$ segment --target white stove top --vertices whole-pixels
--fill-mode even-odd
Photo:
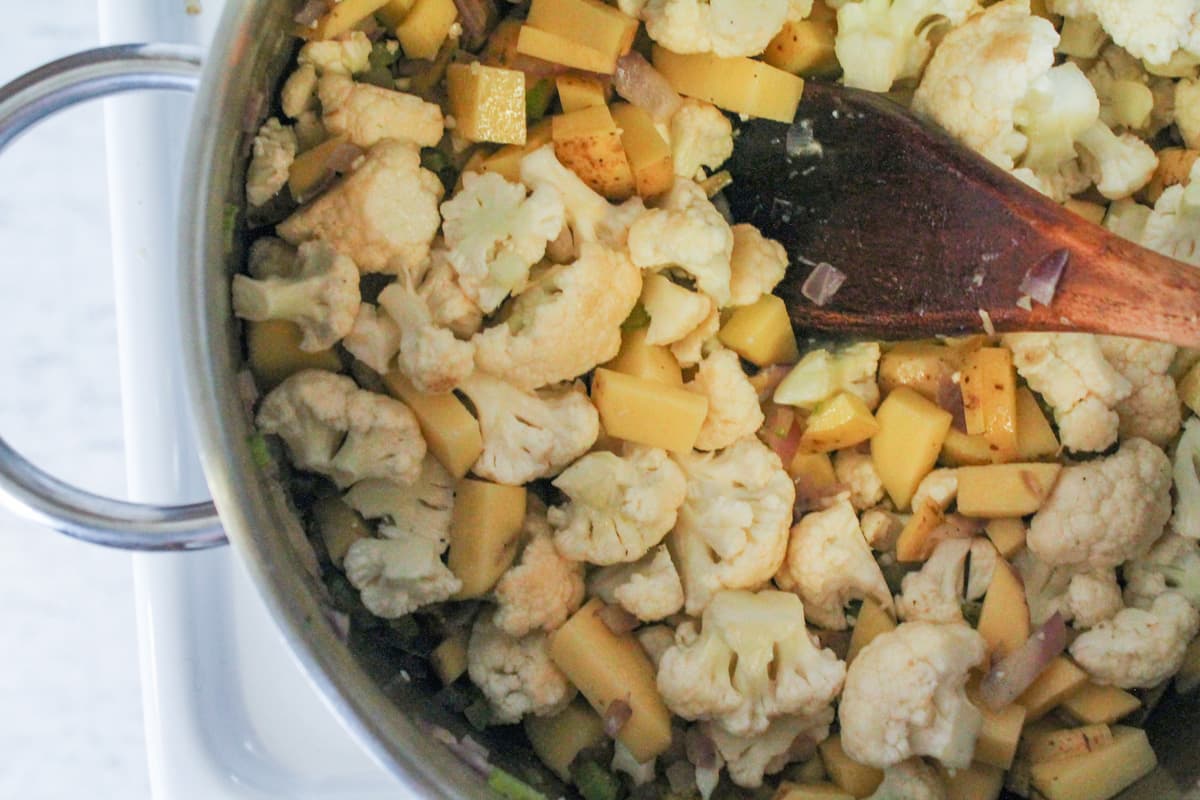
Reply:
[[[348,735],[294,663],[251,584],[228,549],[201,553],[135,556],[134,567],[146,727],[152,791],[158,800],[267,800],[399,798],[404,791]],[[159,502],[185,502],[207,497],[185,414],[178,338],[174,333],[176,196],[190,103],[182,97],[135,95],[105,101],[119,338],[130,499]],[[213,34],[223,4],[222,0],[98,0],[102,42],[160,41],[206,43]]]

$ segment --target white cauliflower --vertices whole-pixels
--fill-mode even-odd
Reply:
[[[366,71],[369,67],[369,57],[373,44],[362,31],[351,31],[348,35],[337,39],[317,40],[306,43],[300,50],[297,59],[300,66],[311,65],[321,74],[331,74],[350,75]]]
[[[356,540],[346,553],[343,567],[349,581],[359,590],[363,604],[376,616],[392,619],[404,616],[423,606],[448,599],[461,589],[462,583],[447,567],[441,559],[442,548],[434,538],[413,535],[384,539],[367,538]]]
[[[932,471],[925,476],[918,485],[913,495],[911,505],[912,509],[919,509],[927,502],[931,502],[944,512],[953,503],[957,495],[958,487],[958,475],[957,470],[950,468],[940,468]]]
[[[692,181],[680,177],[661,199],[657,207],[648,210],[637,218],[629,230],[628,244],[631,261],[639,267],[656,269],[674,266],[679,267],[695,278],[698,288],[708,294],[720,308],[731,302],[730,282],[733,235],[729,224],[708,199],[703,189]]]
[[[1098,191],[1108,199],[1117,199],[1128,197],[1148,183],[1158,164],[1158,159],[1152,148],[1133,133],[1116,134],[1101,121],[1096,121],[1079,135],[1077,142],[1087,156],[1083,162],[1085,170],[1095,183]]]
[[[684,583],[687,614],[698,615],[719,590],[753,588],[769,580],[781,566],[787,551],[788,531],[795,499],[795,486],[783,467],[778,456],[754,436],[746,437],[720,452],[679,454],[674,457],[687,478],[687,493],[668,543]]]
[[[413,413],[402,403],[389,397],[358,388],[351,378],[319,370],[305,370],[288,377],[262,400],[256,418],[259,430],[265,434],[277,434],[284,440],[293,464],[298,468],[329,475],[340,488],[370,478],[382,478],[409,485],[418,478],[426,448]]]
[[[706,451],[723,449],[744,437],[754,435],[764,422],[764,416],[754,387],[742,369],[738,355],[732,350],[721,348],[711,353],[701,361],[693,379],[685,384],[685,389],[708,398],[708,410],[694,445],[695,449]]]
[[[940,541],[931,555],[918,571],[908,573],[902,578],[901,593],[896,600],[897,616],[902,620],[941,623],[963,623],[962,604],[964,600],[976,600],[983,597],[994,573],[997,556],[994,546],[984,538],[957,538]]]
[[[877,508],[864,511],[860,519],[860,526],[865,539],[873,550],[881,553],[885,553],[893,549],[904,524],[901,517],[893,512]]]
[[[645,339],[647,345],[669,345],[687,337],[706,321],[715,309],[712,301],[705,293],[692,291],[670,280],[667,276],[660,273],[650,273],[643,276],[643,288],[640,301],[650,320]]]
[[[523,156],[520,166],[520,180],[533,191],[546,187],[555,190],[561,198],[564,206],[566,219],[577,247],[583,243],[599,243],[614,247],[625,246],[630,226],[645,210],[640,198],[634,197],[620,205],[612,205],[602,196],[590,188],[573,172],[558,161],[552,144],[547,144]]]
[[[876,378],[882,350],[878,342],[858,342],[832,352],[824,348],[808,351],[778,385],[772,397],[774,402],[809,410],[840,393],[849,392],[859,397],[870,410],[879,404],[880,394]]]
[[[964,690],[969,670],[983,664],[988,648],[980,634],[965,625],[909,622],[879,636],[861,650],[849,667],[838,713],[841,726],[841,743],[847,755],[856,762],[884,769],[916,756],[931,756],[950,769],[969,767],[983,716],[969,701]]]
[[[482,326],[483,312],[473,300],[468,296],[459,283],[456,272],[447,259],[446,249],[436,243],[431,251],[429,264],[417,287],[417,292],[425,301],[436,325],[450,329],[459,338],[469,338],[479,331]]]
[[[372,304],[363,302],[360,306],[352,328],[343,338],[343,346],[357,359],[379,374],[387,372],[401,345],[401,329],[389,315]],[[355,267],[355,283],[357,286],[357,271]]]
[[[1162,537],[1145,556],[1127,562],[1122,570],[1125,583],[1124,602],[1131,607],[1149,609],[1157,598],[1169,591],[1174,591],[1182,595],[1200,610],[1200,544],[1193,540],[1171,532]]]
[[[1184,596],[1175,592],[1166,592],[1155,599],[1150,609],[1126,608],[1114,617],[1079,635],[1070,646],[1070,653],[1095,683],[1123,688],[1150,688],[1164,681],[1180,669],[1187,646],[1200,628],[1200,614]]]
[[[359,290],[359,272],[353,260],[341,254],[324,242],[315,241],[302,244],[289,274],[258,279],[239,274],[234,276],[232,283],[233,311],[240,318],[255,321],[278,319],[290,320],[299,326],[302,336],[299,346],[302,351],[314,352],[328,349],[352,331],[361,301]]]
[[[251,160],[246,172],[246,197],[250,206],[262,206],[278,193],[288,181],[290,170],[298,149],[297,135],[292,128],[281,124],[277,118],[272,117],[263,124],[254,139]]]
[[[853,506],[843,497],[827,509],[806,514],[793,528],[785,562],[775,579],[780,587],[797,593],[804,601],[808,617],[818,627],[834,630],[846,630],[847,624],[844,607],[853,599],[872,598],[889,610],[892,606],[892,598],[885,579],[861,531]]]
[[[539,502],[530,504],[525,517],[523,535],[526,542],[518,562],[501,576],[493,589],[498,608],[494,617],[494,624],[511,636],[519,637],[537,629],[549,633],[561,626],[582,604],[585,592],[583,565],[563,557],[555,547],[544,507]]]
[[[1114,336],[1099,336],[1098,341],[1105,358],[1132,386],[1132,393],[1117,404],[1115,409],[1119,417],[1119,435],[1122,440],[1136,437],[1146,439],[1161,447],[1165,446],[1178,434],[1181,423],[1181,410],[1174,380],[1168,372],[1177,351],[1175,345]]]
[[[640,645],[650,659],[656,670],[661,662],[662,655],[675,644],[675,631],[666,624],[639,627],[634,633]]]
[[[1193,58],[1200,52],[1200,4],[1195,0],[1161,0],[1140,6],[1124,0],[1079,0],[1064,4],[1061,0],[1056,5],[1061,9],[1065,4],[1074,15],[1090,14],[1095,16],[1114,42],[1129,51],[1135,58],[1144,59],[1149,65],[1168,65],[1177,55],[1186,55]]]
[[[401,331],[397,365],[419,391],[436,394],[444,394],[459,386],[474,370],[475,349],[473,342],[458,339],[453,332],[434,323],[432,312],[425,300],[414,288],[411,277],[406,272],[377,296],[379,304],[395,322]]]
[[[704,166],[714,170],[727,160],[733,153],[733,137],[732,124],[722,112],[710,103],[686,97],[671,118],[669,133],[675,175],[694,180]]]
[[[850,501],[855,509],[861,511],[879,504],[884,497],[884,487],[870,454],[854,449],[846,449],[835,452],[833,460],[834,469],[838,482],[846,487],[850,494]]]
[[[683,338],[671,344],[669,348],[682,368],[697,365],[704,355],[714,344],[720,328],[721,320],[719,310],[714,307],[708,316],[697,328]]]
[[[293,245],[312,239],[325,240],[340,252],[352,258],[362,272],[399,272],[416,270],[427,258],[430,245],[439,227],[438,203],[443,193],[442,183],[434,173],[420,167],[419,147],[411,142],[385,140],[372,147],[353,172],[277,226],[277,233]]]
[[[913,758],[884,769],[883,781],[874,792],[865,800],[944,800],[948,797],[945,783],[936,771],[919,758]]]
[[[1113,616],[1123,607],[1120,587],[1117,583],[1114,568],[1077,572],[1071,567],[1053,567],[1044,563],[1026,548],[1012,558],[1021,578],[1029,608],[1031,623],[1039,626],[1056,613],[1060,614],[1065,622],[1073,622],[1075,629],[1085,629]]]
[[[1087,74],[1100,101],[1100,119],[1111,128],[1125,128],[1136,131],[1140,135],[1153,135],[1173,121],[1177,90],[1174,82],[1168,79],[1149,75],[1140,61],[1118,46],[1111,44],[1104,47],[1095,63],[1088,69]]]
[[[1174,85],[1174,121],[1187,148],[1192,149],[1200,149],[1200,80],[1188,78],[1177,81]]]
[[[588,579],[588,592],[590,596],[597,596],[610,605],[616,604],[642,621],[658,621],[677,613],[683,608],[684,594],[679,575],[665,545],[659,545],[635,562],[604,567],[593,572]]]
[[[773,718],[790,715],[815,716],[828,708],[842,687],[846,667],[829,649],[819,649],[815,638],[806,630],[803,604],[795,594],[769,590],[756,593],[745,591],[718,592],[704,611],[699,633],[692,622],[683,623],[677,631],[676,644],[663,655],[657,674],[657,686],[669,710],[687,719],[713,720],[729,732],[743,737],[764,733]]]
[[[1113,456],[1064,468],[1052,492],[1032,519],[1026,541],[1029,550],[1049,567],[1070,566],[1079,570],[1112,568],[1129,559],[1144,555],[1159,537],[1171,513],[1171,464],[1161,449],[1143,439],[1129,439]]]
[[[686,490],[686,481],[682,470],[660,449],[630,445],[622,457],[607,451],[589,452],[565,470],[552,483],[570,498],[567,504],[550,508],[549,519],[555,530],[555,542],[560,552],[572,559],[602,565],[637,561],[662,540],[675,524]]]
[[[1184,432],[1177,443],[1173,465],[1173,477],[1176,496],[1176,503],[1171,522],[1171,528],[1181,535],[1193,540],[1200,540],[1200,421],[1195,417],[1190,417],[1184,427]]]
[[[516,723],[526,715],[545,716],[553,715],[567,706],[576,694],[576,690],[549,658],[546,633],[538,632],[518,638],[509,635],[496,626],[492,615],[485,613],[474,622],[468,645],[468,673],[471,680],[482,692],[490,705],[495,721],[502,724]]]
[[[1200,215],[1195,208],[1189,207],[1186,195],[1188,187],[1177,185],[1166,188],[1155,204],[1154,208],[1146,217],[1139,241],[1141,245],[1165,255],[1200,267]]]
[[[878,92],[887,92],[896,80],[919,76],[934,47],[930,39],[938,36],[948,28],[959,26],[980,7],[974,0],[858,0],[841,4],[837,14],[836,56],[843,69],[843,81],[847,86]]]
[[[1110,203],[1103,221],[1103,226],[1116,234],[1134,242],[1140,242],[1153,209],[1137,202],[1130,197]]]
[[[763,236],[757,228],[749,224],[743,223],[732,225],[733,243],[731,256],[730,305],[739,306],[755,303],[763,294],[770,293],[785,275],[788,264],[787,250],[778,242]]]
[[[649,0],[639,10],[649,37],[667,49],[679,53],[698,53],[711,52],[722,57],[753,56],[762,52],[789,17],[789,0]]]
[[[1117,439],[1119,420],[1115,407],[1132,393],[1132,386],[1104,357],[1098,339],[1090,334],[1021,333],[1003,336],[1002,343],[1012,351],[1017,371],[1033,391],[1039,393],[1052,409],[1063,446],[1070,450],[1081,452],[1097,452],[1105,450]]]
[[[498,483],[520,485],[538,478],[556,475],[588,450],[599,436],[599,416],[579,383],[529,393],[489,374],[477,372],[462,382],[459,388],[474,404],[482,433],[483,449],[473,468],[473,473]]]
[[[828,738],[830,725],[835,717],[832,707],[827,707],[810,716],[784,716],[774,718],[763,732],[749,737],[732,734],[719,724],[701,722],[701,729],[713,742],[719,758],[724,762],[731,781],[739,787],[756,788],[762,785],[764,776],[778,773],[793,760],[792,754],[798,743],[816,744]]]
[[[468,173],[463,174],[462,187],[454,197],[442,204],[443,229],[447,250],[447,259],[457,274],[459,283],[469,297],[486,313],[494,311],[510,292],[519,292],[527,284],[530,268],[545,256],[547,242],[556,238],[566,222],[564,207],[559,194],[549,186],[538,187],[527,198],[525,187],[519,183],[511,183],[497,173]]]
[[[331,135],[344,135],[353,144],[366,149],[385,139],[406,140],[423,147],[435,147],[440,141],[444,132],[442,111],[438,105],[429,103],[414,95],[383,88],[369,83],[360,83],[343,74],[331,73],[321,77],[317,87],[322,109],[324,126]]]
[[[1114,570],[1096,570],[1072,575],[1066,593],[1062,610],[1066,620],[1071,621],[1075,628],[1081,630],[1091,628],[1116,615],[1123,607],[1121,589],[1117,582]]]
[[[448,546],[456,481],[433,455],[427,454],[421,463],[420,473],[412,484],[403,484],[381,479],[363,480],[353,485],[345,496],[345,502],[365,518],[382,520],[386,523],[380,527],[380,533],[389,538],[417,535],[435,539],[443,550]]]
[[[1076,64],[1068,62],[1051,69],[1035,79],[1014,112],[1014,122],[1027,140],[1026,150],[1015,173],[1032,172],[1035,187],[1059,201],[1086,189],[1092,182],[1077,160],[1076,142],[1088,128],[1098,121],[1101,107],[1095,88]]]
[[[300,66],[289,75],[280,91],[281,107],[287,117],[295,119],[307,112],[314,110],[316,106],[316,91],[318,80],[316,69],[311,62]]]
[[[574,378],[615,357],[621,345],[621,325],[635,305],[641,291],[641,272],[623,253],[597,244],[585,243],[577,260],[570,264],[553,267],[516,298],[506,321],[484,330],[474,337],[477,368],[504,377],[520,388],[531,389]]]

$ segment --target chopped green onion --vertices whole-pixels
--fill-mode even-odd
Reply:
[[[493,768],[488,777],[488,786],[507,800],[546,800],[546,796],[542,793],[510,773],[500,768]]]
[[[256,433],[247,437],[247,443],[250,449],[252,458],[256,466],[260,468],[266,468],[271,462],[271,458],[268,445],[262,434]]]
[[[238,219],[240,211],[237,205],[230,203],[226,203],[224,207],[222,228],[223,234],[224,251],[226,255],[232,254],[234,247],[235,237],[237,230]]]
[[[368,58],[369,70],[389,69],[397,60],[399,55],[399,47],[389,47],[388,42],[381,41],[374,43]]]
[[[593,760],[587,760],[579,763],[573,767],[573,776],[575,784],[584,800],[615,800],[619,797],[621,785],[619,781],[610,771],[606,770]]]
[[[386,67],[373,67],[358,76],[358,81],[391,90],[396,88],[395,79],[390,70]]]
[[[440,172],[450,167],[451,165],[446,155],[439,150],[435,149],[424,149],[421,153],[421,166],[433,172]]]
[[[552,99],[554,86],[548,78],[542,78],[532,87],[526,90],[526,111],[527,121],[537,122],[544,116],[550,105]]]
[[[632,310],[621,326],[622,331],[630,331],[649,326],[650,318],[644,307],[639,302]]]

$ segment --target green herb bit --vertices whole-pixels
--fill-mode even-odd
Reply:
[[[510,773],[496,766],[488,775],[488,787],[508,800],[548,800],[544,794]]]
[[[237,205],[230,203],[224,205],[222,226],[224,250],[226,255],[233,253],[235,239],[240,211]]]
[[[584,800],[615,800],[619,797],[621,786],[620,782],[612,773],[601,766],[595,761],[588,760],[577,763],[573,769],[573,776],[575,784]]]
[[[533,122],[539,121],[545,114],[549,108],[553,96],[554,86],[548,78],[543,78],[531,87],[527,87],[526,96],[526,112],[527,120]]]
[[[268,445],[263,435],[259,433],[255,433],[250,435],[247,439],[248,446],[250,447],[251,455],[255,465],[261,469],[269,466],[271,462],[271,458]]]

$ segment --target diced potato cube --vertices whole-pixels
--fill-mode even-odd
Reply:
[[[927,500],[916,509],[905,525],[896,542],[896,557],[899,562],[921,562],[926,560],[932,553],[937,543],[931,535],[944,521],[944,514],[937,504]]]
[[[488,66],[476,62],[469,64],[451,64],[447,69],[447,88],[450,110],[456,121],[456,133],[471,141],[524,144],[526,140],[525,75],[517,70]]]
[[[1051,492],[1061,470],[1061,463],[1014,463],[983,466],[967,466],[958,468],[958,485],[957,507],[965,515],[985,518],[1025,516],[1036,512]]]
[[[607,104],[607,93],[604,85],[597,78],[574,73],[566,73],[556,77],[555,81],[557,93],[563,112],[567,113],[585,108]]]
[[[1061,703],[1060,708],[1073,718],[1084,724],[1112,724],[1134,712],[1141,706],[1140,700],[1132,694],[1116,687],[1099,685],[1088,683]]]
[[[591,398],[599,413],[604,430],[610,436],[679,453],[686,453],[692,450],[708,410],[708,401],[706,396],[659,382],[598,367],[592,377]]]
[[[431,60],[436,57],[457,18],[457,9],[453,0],[418,0],[394,31],[406,58]]]
[[[628,52],[632,45],[638,29],[638,20],[599,0],[533,0],[526,21],[527,26],[551,33],[601,52],[615,63],[616,59]]]
[[[707,101],[732,112],[788,123],[793,121],[803,90],[804,80],[764,62],[745,57],[722,58],[709,53],[677,54],[655,44],[652,51],[653,64],[680,94]]]
[[[298,347],[303,335],[298,325],[288,320],[267,320],[246,323],[248,364],[260,389],[266,391],[272,389],[292,374],[307,369],[317,369],[340,373],[342,365],[337,353],[332,349],[306,353]]]
[[[933,468],[951,425],[952,415],[910,388],[902,386],[892,391],[883,401],[876,413],[880,429],[870,442],[874,464],[889,495],[898,510],[907,509],[919,483]]]
[[[384,24],[393,29],[401,23],[411,10],[416,0],[388,0],[377,12],[377,15]]]
[[[520,164],[525,155],[552,141],[552,118],[546,118],[527,128],[525,145],[506,145],[484,159],[480,166],[480,172],[495,172],[511,182],[516,183],[520,182]]]
[[[1018,457],[1022,460],[1031,461],[1058,458],[1061,447],[1050,424],[1033,394],[1028,388],[1022,387],[1017,390],[1016,400],[1017,410],[1017,441]]]
[[[979,698],[978,691],[979,678],[977,673],[968,683],[967,692],[969,699],[981,712],[983,720],[973,756],[976,762],[1007,770],[1011,766],[1021,740],[1026,713],[1025,708],[1015,703],[998,710],[993,710]]]
[[[589,72],[604,74],[612,74],[615,70],[616,57],[602,52],[591,46],[577,42],[554,33],[538,29],[528,25],[522,25],[517,40],[517,53]]]
[[[834,784],[824,783],[803,784],[790,782],[783,782],[775,793],[771,800],[854,800],[854,796]]]
[[[670,189],[675,181],[671,147],[659,132],[647,111],[626,103],[616,103],[611,108],[611,113],[621,132],[621,141],[626,153],[634,178],[637,194],[642,197],[654,197]]]
[[[1094,224],[1101,225],[1107,212],[1107,206],[1092,202],[1070,198],[1064,203],[1064,207],[1081,217]]]
[[[341,496],[335,495],[320,499],[312,506],[312,518],[332,563],[340,569],[347,551],[356,540],[371,537],[371,529],[359,514],[342,500]]]
[[[1180,399],[1194,414],[1200,414],[1200,362],[1190,368],[1178,383],[1177,392]]]
[[[683,387],[682,372],[677,360],[668,347],[661,345],[652,345],[645,343],[649,327],[641,327],[623,332],[622,344],[617,356],[603,367],[614,371],[672,386]]]
[[[961,350],[943,345],[926,342],[901,342],[886,350],[881,357],[879,365],[879,382],[881,390],[885,395],[900,386],[908,386],[935,403],[944,388],[953,385],[953,375],[961,369],[963,357]]]
[[[1025,740],[1023,752],[1030,762],[1034,764],[1082,755],[1111,745],[1113,739],[1112,732],[1107,724],[1099,723],[1075,728],[1070,728],[1032,732]]]
[[[982,605],[977,630],[986,642],[993,660],[997,660],[1021,647],[1030,636],[1031,626],[1029,610],[1023,583],[1011,565],[1005,559],[999,559]]]
[[[774,364],[795,363],[799,358],[798,348],[785,303],[780,297],[765,293],[760,299],[749,305],[737,308],[720,330],[718,336],[721,342],[747,360],[761,367]]]
[[[344,135],[330,138],[298,155],[289,167],[288,187],[292,198],[298,202],[304,202],[330,177],[329,158],[333,152],[347,143],[349,139]]]
[[[963,400],[967,434],[982,434],[996,454],[995,461],[1013,461],[1017,457],[1016,402],[1016,377],[1011,350],[998,347],[984,347],[969,353],[965,359],[960,382]]]
[[[844,392],[819,405],[809,417],[800,440],[799,449],[808,452],[827,452],[852,447],[871,438],[879,431],[879,425],[861,398],[851,392]]]
[[[592,599],[549,637],[549,656],[555,664],[579,690],[597,712],[603,715],[612,701],[624,700],[633,712],[616,737],[631,753],[640,764],[666,751],[671,742],[670,714],[658,693],[654,667],[634,636],[629,633],[619,635],[613,632],[600,616],[605,606],[599,599]]]
[[[850,759],[841,746],[839,734],[834,734],[819,744],[818,748],[827,772],[834,783],[840,788],[856,798],[866,797],[874,792],[882,781],[883,777],[882,771],[876,768],[860,764]]]
[[[948,770],[941,770],[947,792],[947,800],[997,800],[1003,788],[1004,780],[1004,770],[984,764],[974,763],[968,768],[957,770],[951,775]]]
[[[557,714],[545,717],[529,715],[524,718],[523,727],[533,749],[542,762],[564,781],[570,783],[570,765],[582,751],[602,743],[606,739],[601,718],[582,698],[578,698]]]
[[[1063,655],[1055,658],[1017,700],[1017,704],[1024,706],[1027,712],[1027,721],[1038,720],[1066,698],[1088,683],[1088,674]]]
[[[835,51],[836,29],[830,21],[809,19],[787,22],[769,44],[763,54],[763,60],[773,66],[790,73],[807,76],[822,75],[837,69],[838,63]]]
[[[807,502],[837,494],[839,484],[830,456],[826,453],[808,453],[798,449],[787,468],[796,485],[797,502]]]
[[[467,631],[459,631],[450,635],[435,647],[430,655],[430,663],[435,673],[444,686],[454,683],[467,671],[468,658],[467,654],[468,636]]]
[[[621,134],[607,106],[599,105],[584,108],[554,117],[552,125],[552,135],[558,160],[576,174],[591,188],[611,200],[625,200],[635,192],[634,177],[621,140]]]
[[[950,466],[982,465],[993,463],[996,459],[997,453],[992,447],[991,443],[981,434],[967,434],[952,427],[948,432],[939,457],[943,464]]]
[[[1019,518],[996,518],[988,521],[985,527],[986,534],[1002,557],[1009,559],[1025,547],[1026,529],[1023,521]]]
[[[1200,349],[1187,347],[1179,347],[1167,372],[1177,383],[1183,378],[1186,373],[1192,369],[1196,364],[1200,363]]]
[[[479,423],[462,402],[453,393],[436,395],[419,392],[401,372],[394,370],[383,376],[383,381],[390,394],[404,402],[416,417],[429,451],[453,477],[462,478],[468,473],[484,448]]]
[[[309,35],[314,39],[333,39],[350,30],[384,6],[389,0],[342,0],[319,18]]]
[[[455,598],[462,599],[480,597],[488,591],[508,568],[516,556],[526,508],[526,489],[522,486],[510,486],[463,478],[457,483],[449,538],[448,567],[462,582],[462,588]]]
[[[1113,742],[1107,747],[1083,755],[1032,765],[1032,785],[1048,800],[1108,800],[1152,771],[1158,762],[1144,730],[1118,726],[1113,729]]]
[[[863,601],[853,630],[845,659],[848,666],[861,650],[875,638],[879,635],[894,630],[897,626],[889,611],[872,598],[867,598]]]

